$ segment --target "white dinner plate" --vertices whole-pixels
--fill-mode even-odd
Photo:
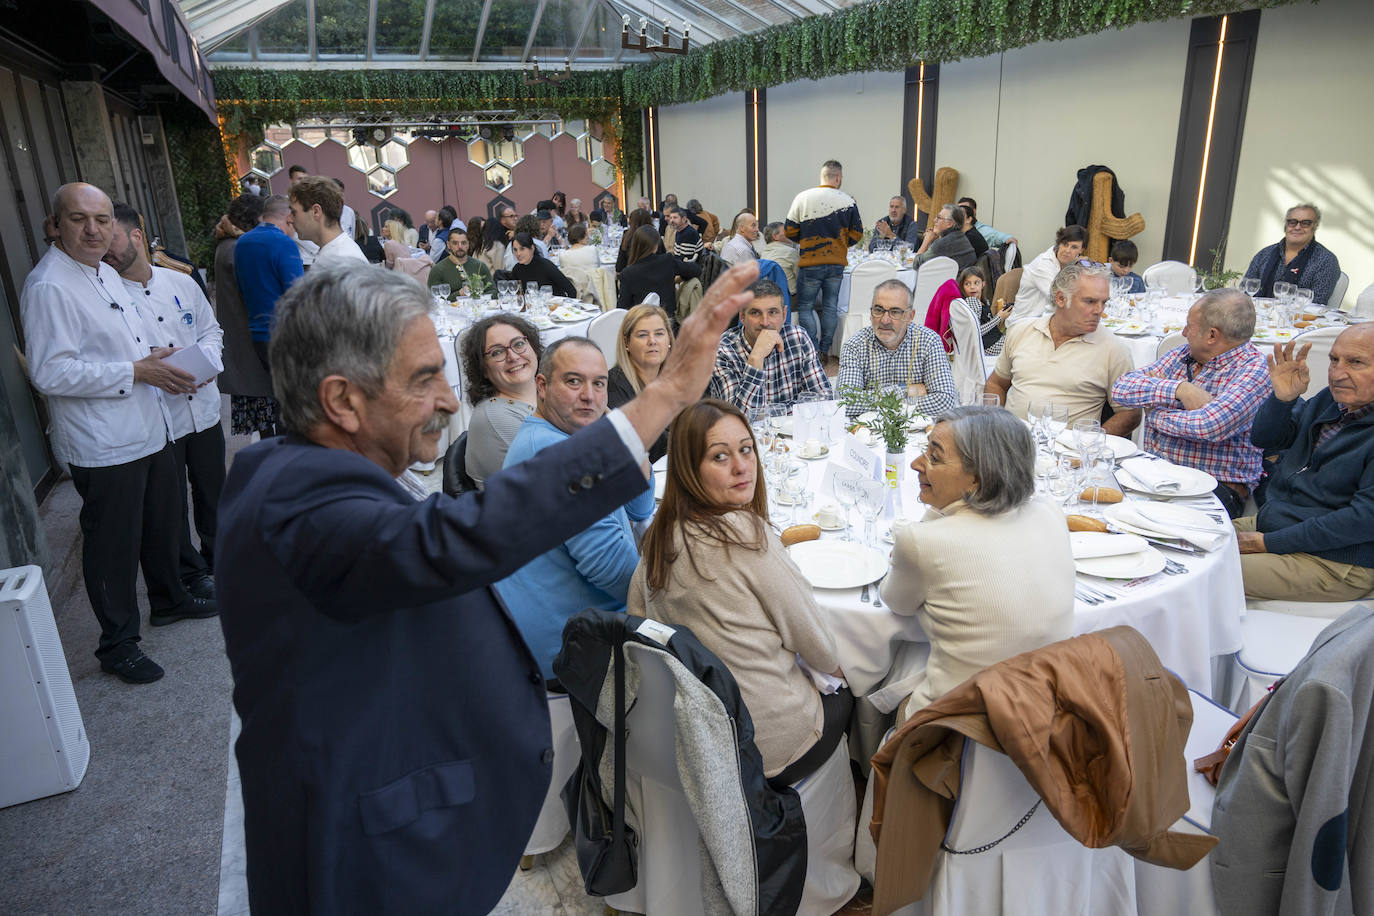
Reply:
[[[1162,502],[1140,502],[1132,503],[1132,509],[1152,525],[1158,525],[1168,528],[1185,528],[1214,534],[1228,526],[1205,513],[1189,507]]]
[[[791,545],[788,549],[794,562],[813,587],[834,589],[859,587],[876,581],[886,573],[888,565],[887,557],[879,550],[853,542],[832,540],[814,540]]]
[[[1174,471],[1182,480],[1178,489],[1163,492],[1151,490],[1142,482],[1136,479],[1126,467],[1117,468],[1117,481],[1127,490],[1168,498],[1177,497],[1193,497],[1211,494],[1217,485],[1217,480],[1211,475],[1197,469],[1184,466],[1174,465]]]
[[[1115,458],[1120,459],[1133,454],[1139,450],[1131,440],[1122,437],[1111,435],[1105,435],[1106,443]],[[1057,450],[1077,457],[1077,451],[1074,445],[1073,433],[1071,429],[1067,429],[1056,438],[1055,443]]]
[[[1138,322],[1129,322],[1118,324],[1107,321],[1106,326],[1119,336],[1143,336],[1149,332],[1148,327],[1142,323]]]
[[[1135,553],[1114,556],[1087,558],[1075,560],[1075,567],[1078,573],[1104,578],[1123,579],[1132,579],[1153,575],[1163,570],[1166,564],[1164,555],[1154,548],[1147,546],[1145,550]]]

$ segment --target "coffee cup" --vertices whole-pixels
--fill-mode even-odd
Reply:
[[[817,457],[821,454],[822,449],[819,439],[813,438],[809,438],[805,440],[803,447],[803,453],[804,457],[812,458]]]
[[[833,505],[825,505],[820,508],[817,513],[817,520],[821,527],[832,528],[839,526],[839,510]]]

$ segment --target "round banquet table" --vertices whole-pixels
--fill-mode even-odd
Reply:
[[[1187,574],[1169,575],[1162,573],[1129,583],[1079,575],[1076,579],[1113,598],[1093,606],[1080,600],[1075,603],[1074,635],[1124,625],[1134,627],[1146,637],[1162,661],[1189,686],[1211,696],[1214,692],[1214,660],[1241,649],[1240,621],[1245,607],[1238,550],[1228,525],[1226,541],[1217,550],[1196,556],[1166,550],[1164,555],[1187,566]],[[911,673],[910,665],[923,666],[928,642],[914,616],[904,616],[860,600],[861,587],[841,589],[814,589],[816,600],[829,619],[845,675],[855,696],[866,695],[882,685],[891,673],[893,681]],[[909,466],[920,450],[909,447],[899,488],[901,516],[920,520],[926,507],[919,502],[916,475]],[[835,457],[841,450],[832,448],[829,459],[804,462],[813,499],[806,511],[813,515],[821,505],[835,502],[829,493],[819,493],[828,463],[849,467]],[[862,538],[864,528],[855,511],[854,537]],[[880,533],[891,524],[891,519],[880,519],[876,528]],[[842,533],[822,532],[822,539],[840,538]],[[797,523],[812,522],[797,512]],[[879,546],[886,554],[891,547],[884,542]],[[876,586],[870,588],[870,599],[878,594]]]

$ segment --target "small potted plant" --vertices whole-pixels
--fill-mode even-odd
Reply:
[[[838,391],[842,406],[857,408],[861,411],[876,414],[875,418],[867,421],[867,426],[884,443],[886,477],[894,484],[899,478],[910,433],[909,429],[911,414],[900,387],[888,386],[884,388],[843,387]]]

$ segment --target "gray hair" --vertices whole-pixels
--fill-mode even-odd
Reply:
[[[319,399],[319,385],[329,375],[341,375],[360,388],[369,399],[380,395],[402,334],[413,321],[428,316],[432,302],[417,280],[401,272],[381,270],[371,264],[358,263],[314,269],[288,289],[278,301],[268,354],[274,391],[281,408],[282,425],[301,436],[327,420]]]
[[[948,219],[953,223],[955,228],[962,230],[965,222],[965,215],[963,209],[953,204],[946,204],[941,210],[941,215]]]
[[[264,198],[263,209],[260,219],[267,220],[284,218],[290,211],[289,198],[285,195],[275,194]]]
[[[1256,319],[1254,304],[1250,297],[1240,290],[1221,288],[1206,293],[1196,302],[1200,309],[1200,317],[1205,327],[1217,329],[1228,341],[1241,342],[1250,340],[1254,334]]]
[[[774,221],[769,223],[764,227],[763,234],[765,241],[771,241],[780,240],[784,237],[784,223],[778,221]]]
[[[1109,269],[1096,264],[1086,265],[1075,262],[1061,269],[1053,281],[1050,290],[1051,301],[1058,307],[1056,294],[1063,292],[1066,306],[1071,300],[1083,278],[1109,279],[1111,275]]]
[[[544,377],[546,381],[551,381],[554,369],[555,356],[562,349],[568,346],[579,346],[588,347],[604,355],[596,342],[585,336],[567,336],[556,341],[546,348],[539,360],[537,372]]]
[[[1289,217],[1293,211],[1301,209],[1310,209],[1314,214],[1314,220],[1313,229],[1317,228],[1320,224],[1321,220],[1321,211],[1315,204],[1307,202],[1303,202],[1290,207],[1285,213],[1285,219]]]
[[[878,293],[888,289],[899,291],[905,299],[907,308],[910,309],[913,305],[914,293],[913,289],[909,288],[899,279],[891,278],[883,281],[875,287],[873,297],[873,302],[876,303]]]
[[[966,505],[982,515],[997,515],[1022,506],[1034,495],[1035,445],[1028,426],[1002,407],[964,406],[951,409],[939,418],[939,423],[948,424],[954,444],[964,470],[974,475],[977,481],[974,491],[965,497]]]

